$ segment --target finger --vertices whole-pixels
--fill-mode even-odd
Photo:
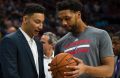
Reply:
[[[49,68],[48,71],[52,71],[56,68]]]
[[[49,65],[50,69],[49,67],[48,71],[52,71],[54,69],[50,66]],[[51,63],[48,64],[51,65]]]
[[[76,75],[68,76],[64,76],[64,78],[78,78],[79,76],[79,74],[74,74]]]
[[[64,78],[78,78],[80,76],[77,74],[70,76],[64,76]]]
[[[68,72],[64,72],[64,75],[66,76],[70,76],[77,77],[75,76],[79,75],[79,70],[75,70],[75,71]]]
[[[53,64],[49,63],[48,66],[51,66]]]
[[[74,57],[72,58],[78,63],[82,63],[83,61],[81,59]]]
[[[68,76],[64,76],[64,78],[74,78],[76,77]]]
[[[66,66],[67,69],[74,70],[78,70],[80,68],[77,66]]]
[[[79,73],[79,70],[75,70],[75,71],[68,72],[64,72],[65,75],[74,75]]]
[[[51,69],[48,69],[48,71],[51,71]]]

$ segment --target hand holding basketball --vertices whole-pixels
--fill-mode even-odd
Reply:
[[[79,64],[75,66],[69,66],[68,64],[67,68],[70,69],[74,70],[75,71],[65,72],[64,71],[65,78],[76,78],[80,76],[82,74],[86,72],[86,67],[88,66],[84,64],[82,60],[74,57],[72,58]]]
[[[75,70],[73,69],[66,68],[66,66],[76,66],[77,64],[77,63],[74,59],[74,58],[71,54],[65,53],[61,53],[55,56],[55,57],[49,65],[50,65],[50,69],[52,72],[53,78],[64,78],[64,72],[68,72],[73,71]]]

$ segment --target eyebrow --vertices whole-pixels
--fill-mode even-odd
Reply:
[[[41,22],[43,22],[39,19],[34,19],[34,21]]]

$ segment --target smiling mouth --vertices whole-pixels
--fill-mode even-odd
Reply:
[[[41,31],[36,30],[35,29],[35,33],[39,34],[38,33]]]
[[[40,30],[35,30],[36,32],[40,32]]]

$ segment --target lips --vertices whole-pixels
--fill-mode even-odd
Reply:
[[[40,32],[40,30],[35,30],[35,32]]]
[[[71,27],[67,25],[66,25],[62,26],[62,27],[67,30],[71,29]]]
[[[69,26],[67,25],[62,25],[62,27],[67,28]]]
[[[35,33],[39,34],[37,33],[41,32],[39,30],[35,30]]]

